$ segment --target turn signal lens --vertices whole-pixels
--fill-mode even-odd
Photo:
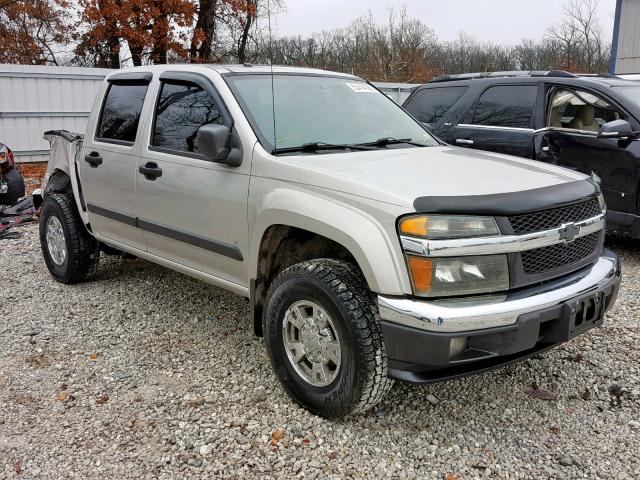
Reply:
[[[414,236],[419,237],[426,237],[428,232],[427,223],[428,225],[428,218],[423,216],[418,216],[414,217],[408,217],[404,219],[400,223],[400,231],[402,234]]]
[[[415,292],[425,294],[431,292],[431,284],[433,276],[432,261],[426,258],[413,256],[408,256],[407,259],[413,285]]]
[[[446,215],[434,215],[424,216],[418,215],[404,218],[400,220],[399,227],[400,234],[409,236],[433,239],[449,239],[494,236],[501,235],[496,222],[493,217],[454,215],[450,216]]]

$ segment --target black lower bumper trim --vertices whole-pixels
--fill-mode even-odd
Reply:
[[[432,383],[482,372],[519,361],[558,345],[602,324],[604,314],[615,302],[619,288],[620,278],[619,273],[595,292],[571,299],[559,304],[521,315],[515,324],[502,327],[464,332],[444,333],[423,330],[386,321],[381,322],[389,363],[389,377],[413,383]],[[464,344],[463,348],[456,348],[456,342]]]

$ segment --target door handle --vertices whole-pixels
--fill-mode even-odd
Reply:
[[[153,162],[148,162],[143,166],[139,166],[139,172],[143,174],[146,179],[154,182],[157,178],[162,176],[162,169],[158,167],[157,163]]]
[[[87,155],[84,158],[87,163],[89,163],[92,168],[96,168],[102,164],[103,160],[99,153],[95,151],[94,151]]]
[[[469,139],[465,139],[459,138],[455,140],[456,144],[461,145],[473,145],[474,143],[474,141]]]

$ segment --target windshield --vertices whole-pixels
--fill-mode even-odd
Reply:
[[[417,122],[386,96],[365,82],[355,79],[324,76],[273,75],[273,94],[271,75],[230,75],[225,77],[251,123],[263,146],[269,151],[299,147],[308,144],[351,145],[376,142],[381,139],[395,139],[430,146],[438,145],[437,141]],[[379,148],[385,148],[390,142],[381,142]],[[274,116],[273,95],[275,98],[275,123]]]
[[[636,106],[640,106],[640,85],[638,86],[632,86],[616,87],[612,87],[619,93],[620,93],[629,100],[631,100]]]

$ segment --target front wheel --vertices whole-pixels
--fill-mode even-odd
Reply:
[[[42,206],[39,224],[41,247],[46,264],[50,272],[57,281],[68,284],[77,283],[91,278],[96,273],[100,253],[97,242],[86,229],[77,211],[73,194],[69,193],[55,193],[47,196]]]
[[[267,348],[274,370],[289,395],[301,405],[313,413],[325,417],[340,417],[368,410],[384,398],[394,383],[387,375],[387,361],[376,304],[358,269],[348,263],[325,259],[317,259],[296,264],[280,273],[269,288],[264,316],[264,327]]]

